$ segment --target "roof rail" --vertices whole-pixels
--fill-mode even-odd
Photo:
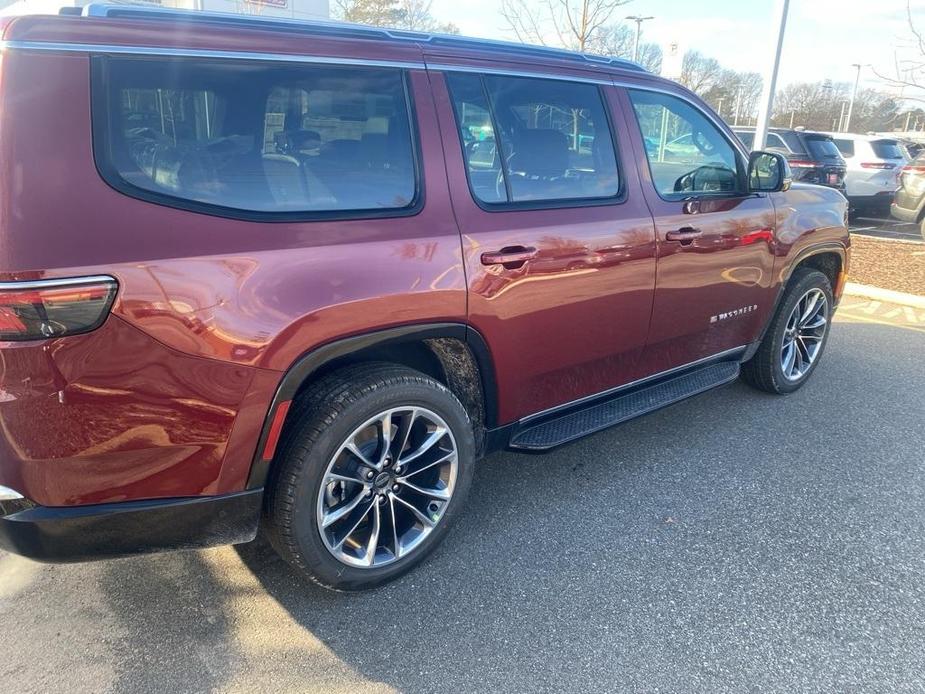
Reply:
[[[206,11],[189,10],[140,5],[92,3],[83,7],[82,16],[120,18],[147,19],[180,22],[231,25],[242,27],[253,26],[340,38],[350,38],[404,41],[437,46],[491,50],[512,55],[538,58],[543,57],[606,66],[639,72],[647,72],[643,67],[632,61],[614,57],[587,54],[562,49],[490,39],[483,39],[453,35],[382,28],[331,20],[303,20],[263,17]]]

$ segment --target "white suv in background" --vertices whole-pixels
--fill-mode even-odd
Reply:
[[[875,135],[861,135],[846,133],[828,133],[833,139],[846,163],[847,173],[845,179],[846,194],[853,210],[888,215],[893,196],[898,186],[899,172],[908,161],[898,140]]]

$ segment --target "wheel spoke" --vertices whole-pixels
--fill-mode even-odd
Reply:
[[[398,536],[396,515],[395,508],[395,499],[394,495],[389,495],[389,507],[392,527],[393,547],[393,553],[396,559],[400,558],[402,553],[401,548],[401,544]]]
[[[412,476],[417,475],[435,466],[444,464],[456,456],[455,451],[450,451],[436,460],[425,465],[418,469],[411,472],[407,472],[396,480],[401,482]]]
[[[394,443],[392,453],[394,460],[398,461],[408,442],[417,414],[417,408],[411,408],[408,414],[402,417],[398,431],[394,439]]]
[[[394,435],[392,423],[392,411],[387,411],[381,418],[379,424],[379,434],[380,438],[379,445],[379,454],[378,467],[382,467],[390,451]]]
[[[448,500],[451,495],[448,489],[436,489],[418,486],[409,482],[404,478],[396,480],[399,484],[407,487],[421,494],[435,499],[444,500]]]
[[[783,372],[789,377],[793,377],[793,371],[795,358],[796,346],[792,340],[785,348],[785,355],[783,361]]]
[[[801,314],[800,323],[801,325],[810,318],[814,314],[818,304],[821,293],[817,292],[810,292],[805,298],[806,305]]]
[[[392,498],[410,510],[417,519],[427,528],[434,528],[435,522],[413,505],[398,496],[393,496]]]
[[[366,486],[365,481],[359,478],[352,477],[343,475],[338,473],[328,472],[325,476],[326,483],[333,481],[358,484]]]
[[[427,438],[411,453],[398,461],[403,466],[417,459],[429,450],[441,440],[447,434],[447,429],[441,426],[437,426],[435,430],[429,434]]]
[[[352,500],[330,512],[324,514],[322,523],[322,527],[326,528],[344,517],[350,513],[362,502],[365,497],[365,490],[357,493]]]
[[[375,463],[365,456],[356,445],[352,439],[343,448],[365,465],[372,468],[376,467]]]
[[[367,516],[374,503],[374,497],[371,497],[371,500],[369,504],[363,511],[358,518],[349,529],[334,546],[335,549],[339,550],[343,545],[353,534]]]
[[[367,543],[365,555],[365,561],[368,566],[372,566],[375,560],[375,556],[379,538],[381,523],[381,515],[379,503],[375,502],[372,504],[373,516],[371,531],[369,539]]]
[[[827,321],[825,317],[818,313],[812,323],[807,322],[801,325],[801,330],[816,330],[825,326]]]

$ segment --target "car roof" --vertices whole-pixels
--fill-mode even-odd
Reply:
[[[825,134],[835,139],[870,142],[885,141],[894,141],[899,142],[899,138],[893,137],[886,135],[873,135],[849,133],[845,133],[825,132]]]
[[[552,63],[570,63],[588,68],[607,68],[655,77],[639,64],[623,58],[583,53],[564,49],[490,39],[485,39],[446,34],[385,28],[324,19],[296,19],[170,8],[148,5],[138,5],[91,3],[82,8],[78,16],[93,19],[130,20],[136,22],[168,22],[185,26],[192,25],[203,28],[214,28],[276,31],[335,39],[360,39],[375,40],[399,46],[413,45],[421,49],[459,49],[464,52],[473,51],[486,51],[498,56]],[[71,18],[78,12],[61,12]]]

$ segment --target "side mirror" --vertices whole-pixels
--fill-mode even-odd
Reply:
[[[786,158],[778,153],[766,151],[755,151],[750,154],[748,170],[749,192],[780,192],[789,190],[792,183],[792,173]]]

